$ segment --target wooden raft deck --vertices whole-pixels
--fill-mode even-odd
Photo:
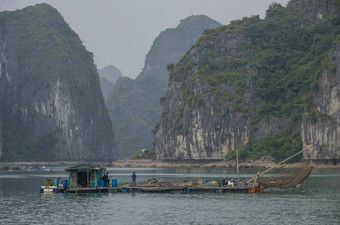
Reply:
[[[131,192],[133,193],[137,192],[154,193],[170,193],[168,192],[175,193],[252,193],[257,192],[263,189],[254,189],[251,187],[247,187],[235,186],[231,187],[225,186],[202,186],[198,185],[196,186],[135,186],[137,187],[130,186],[108,187],[94,187],[86,188],[88,187],[68,188],[64,189],[63,187],[49,187],[41,188],[40,191],[42,193],[118,193],[116,192],[123,193],[127,193]]]

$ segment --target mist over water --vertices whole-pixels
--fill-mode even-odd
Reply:
[[[64,167],[53,167],[51,172],[0,172],[0,224],[249,224],[253,223],[260,224],[340,224],[340,169],[314,169],[311,175],[299,188],[287,189],[268,189],[258,194],[215,194],[211,193],[193,194],[172,193],[166,194],[149,194],[145,193],[127,194],[105,194],[101,193],[95,194],[39,194],[39,187],[44,184],[46,179],[59,177],[66,179]],[[118,179],[118,183],[130,182],[131,171],[136,171],[138,183],[153,178],[165,181],[177,181],[201,179],[213,180],[226,176],[230,178],[236,177],[235,171],[226,169],[208,168],[107,168],[111,179]],[[248,169],[243,171],[242,178],[251,176],[256,170]]]

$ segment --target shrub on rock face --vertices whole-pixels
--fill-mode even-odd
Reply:
[[[151,150],[142,150],[142,152],[140,153],[135,153],[129,158],[133,160],[140,159],[155,159],[155,152]]]

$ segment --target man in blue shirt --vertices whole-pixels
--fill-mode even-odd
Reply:
[[[132,176],[132,186],[136,186],[136,176],[135,172],[133,172],[131,178]]]

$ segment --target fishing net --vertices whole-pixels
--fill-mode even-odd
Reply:
[[[266,188],[284,188],[295,187],[302,183],[309,175],[312,171],[313,169],[313,165],[311,162],[307,162],[302,164],[302,165],[295,168],[284,169],[283,171],[270,177],[261,178],[260,177],[258,181],[260,185]]]

